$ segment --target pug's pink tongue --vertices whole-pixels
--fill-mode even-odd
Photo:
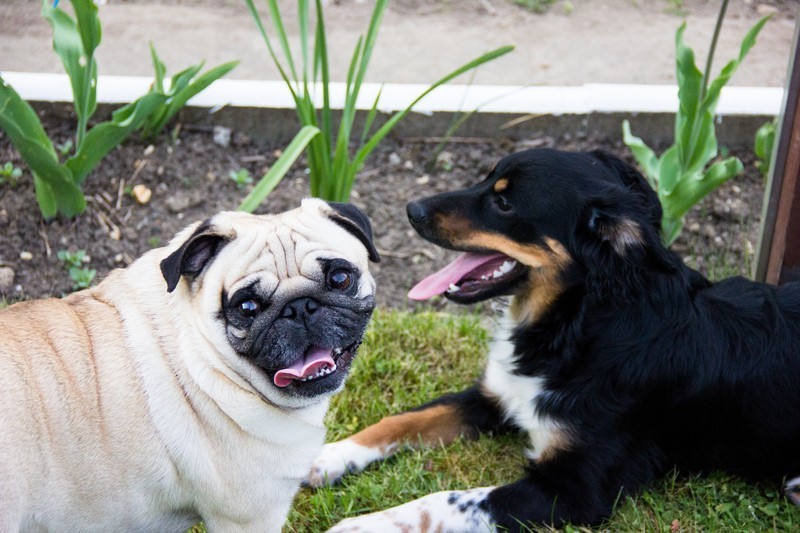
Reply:
[[[434,296],[442,294],[448,290],[452,284],[456,284],[460,281],[468,274],[479,267],[502,255],[497,253],[489,254],[478,254],[466,252],[460,255],[451,263],[437,272],[425,278],[411,289],[408,294],[408,298],[415,300],[426,300]]]
[[[304,357],[299,359],[289,367],[278,371],[274,376],[274,384],[279,387],[285,387],[291,384],[294,380],[299,380],[313,376],[317,371],[324,367],[334,368],[336,365],[332,358],[330,349],[325,349],[315,348],[308,352]]]

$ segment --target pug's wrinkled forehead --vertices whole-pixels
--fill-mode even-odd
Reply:
[[[300,207],[294,210],[266,217],[266,221],[254,225],[253,230],[242,231],[236,246],[242,253],[240,264],[242,271],[229,271],[224,279],[223,286],[231,292],[256,280],[264,292],[271,293],[278,291],[303,292],[308,285],[324,283],[324,269],[327,262],[336,261],[346,261],[356,267],[362,275],[368,271],[369,255],[361,241],[346,229],[330,219],[332,210],[326,203],[318,200],[305,200]],[[358,294],[365,295],[375,292],[372,279],[362,285]]]
[[[183,241],[182,246],[162,261],[161,268],[171,293],[182,277],[191,284],[201,278],[217,279],[224,290],[233,292],[249,284],[258,283],[260,289],[269,294],[290,289],[303,290],[313,284],[322,282],[326,265],[333,261],[344,261],[365,275],[358,294],[366,295],[374,291],[374,282],[368,274],[368,262],[381,260],[372,242],[372,231],[368,220],[363,213],[352,205],[329,203],[316,199],[305,199],[298,208],[275,215],[255,215],[239,212],[222,212],[195,227],[190,236],[177,236],[176,241]]]

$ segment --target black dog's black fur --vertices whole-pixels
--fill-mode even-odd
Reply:
[[[497,524],[516,531],[521,523],[596,523],[608,517],[619,495],[636,491],[673,468],[696,472],[722,470],[751,478],[777,480],[800,475],[800,283],[775,287],[738,277],[712,283],[686,265],[660,242],[661,207],[656,195],[638,171],[613,156],[599,152],[577,154],[539,148],[515,154],[502,160],[483,182],[468,189],[441,194],[409,205],[410,220],[423,237],[449,248],[474,251],[484,249],[462,233],[441,229],[442,216],[469,221],[467,232],[504,236],[517,243],[551,252],[554,240],[568,252],[569,262],[560,266],[553,290],[558,294],[541,315],[517,324],[513,332],[517,374],[543,378],[546,393],[530,400],[539,415],[566,427],[569,443],[546,457],[531,463],[525,478],[489,493],[488,509]],[[479,385],[431,404],[456,405],[464,424],[477,432],[504,428],[503,407]],[[530,284],[518,283],[508,290],[518,298],[529,298]],[[493,186],[501,178],[509,185],[498,192]]]

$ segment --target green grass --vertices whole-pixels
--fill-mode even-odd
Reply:
[[[460,390],[472,383],[482,368],[490,336],[485,319],[473,315],[457,316],[429,312],[407,313],[380,310],[376,314],[344,391],[334,398],[328,417],[328,440],[338,440],[386,416],[417,406],[444,393]],[[314,490],[304,489],[298,494],[284,531],[294,533],[323,531],[343,518],[387,508],[436,491],[509,483],[523,475],[523,453],[529,442],[524,435],[456,442],[446,447],[402,452],[389,460],[372,466],[362,474],[346,477],[339,486]],[[566,531],[791,531],[800,528],[800,510],[785,500],[775,487],[753,485],[722,474],[706,477],[683,477],[673,474],[636,497],[621,499],[610,521],[595,529],[566,527]]]
[[[328,415],[329,440],[341,439],[387,415],[417,406],[444,393],[458,391],[472,383],[482,368],[490,336],[484,318],[473,315],[451,315],[428,312],[408,313],[381,310],[376,313],[344,391],[335,397]],[[523,453],[529,442],[523,434],[468,441],[460,440],[446,447],[404,452],[387,461],[374,465],[361,474],[347,477],[339,486],[315,490],[303,489],[298,493],[284,533],[321,532],[343,518],[387,508],[436,491],[510,483],[521,476],[524,464]],[[800,510],[785,499],[776,487],[750,484],[729,476],[718,474],[708,477],[685,477],[673,473],[636,497],[622,498],[610,520],[596,529],[565,527],[564,531],[601,532],[689,532],[800,531]],[[205,533],[203,526],[196,526],[190,533]],[[551,531],[541,526],[534,531]]]

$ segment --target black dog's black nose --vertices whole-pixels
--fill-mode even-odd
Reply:
[[[303,318],[314,314],[319,308],[319,303],[312,299],[308,298],[300,298],[287,303],[284,307],[281,313],[281,318],[294,319]]]
[[[407,215],[409,219],[412,224],[417,224],[421,223],[425,221],[427,217],[426,210],[420,202],[410,202],[407,206]]]

